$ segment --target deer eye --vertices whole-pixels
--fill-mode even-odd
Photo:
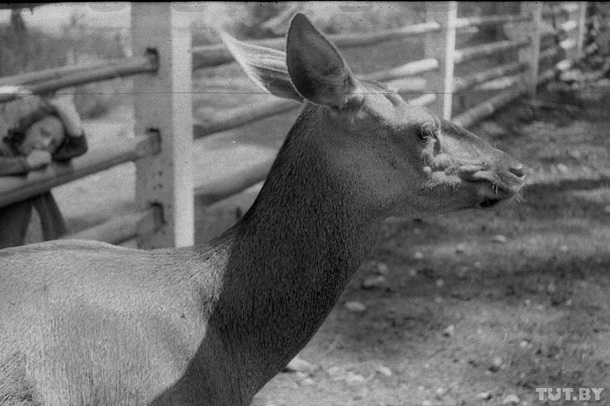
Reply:
[[[423,140],[427,140],[435,137],[437,132],[436,125],[433,123],[428,123],[430,124],[425,124],[420,127],[417,134],[419,138]]]

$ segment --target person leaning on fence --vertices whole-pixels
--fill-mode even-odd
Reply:
[[[44,101],[38,109],[20,119],[17,128],[11,130],[0,142],[0,176],[13,175],[26,175],[32,171],[42,169],[53,161],[65,162],[86,152],[88,148],[81,121],[71,98],[63,97]],[[19,202],[0,208],[0,249],[24,244],[33,209],[37,211],[40,217],[43,239],[49,240],[61,237],[67,230],[64,219],[51,192],[48,191]]]

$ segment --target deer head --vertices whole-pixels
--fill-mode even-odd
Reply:
[[[396,93],[380,83],[358,79],[352,72],[337,48],[318,32],[304,15],[298,14],[293,18],[287,37],[286,52],[240,42],[222,32],[222,40],[252,81],[262,89],[277,96],[306,103],[302,116],[316,116],[315,132],[325,133],[317,138],[318,150],[331,157],[330,162],[339,172],[355,174],[349,179],[362,196],[371,196],[364,204],[375,206],[385,215],[405,215],[417,217],[470,208],[491,208],[514,197],[523,186],[525,173],[522,165],[467,130],[440,118],[421,107],[408,104]]]

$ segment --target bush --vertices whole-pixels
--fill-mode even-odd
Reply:
[[[127,52],[125,45],[125,36],[118,32],[91,29],[86,23],[82,14],[74,13],[67,25],[63,27],[59,36],[45,33],[25,26],[18,11],[13,11],[10,25],[0,25],[0,77],[71,65],[89,65],[101,63],[105,60],[125,57]],[[75,92],[75,101],[79,114],[84,118],[94,118],[105,114],[116,102],[117,95],[130,81],[117,79],[109,81],[93,83],[76,87]]]

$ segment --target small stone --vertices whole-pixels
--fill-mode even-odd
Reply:
[[[449,325],[448,327],[443,330],[442,334],[446,337],[451,337],[453,336],[455,332],[455,328],[454,325]]]
[[[530,299],[526,299],[524,302],[524,304],[527,308],[528,307],[531,305],[531,301]]]
[[[377,262],[376,265],[375,270],[377,274],[381,275],[385,275],[389,272],[389,268],[385,263],[381,262]]]
[[[459,254],[465,252],[466,248],[465,244],[458,244],[457,246],[456,244],[455,252]]]
[[[527,348],[529,346],[529,342],[526,340],[522,340],[519,345],[521,349],[522,348]]]
[[[570,306],[572,306],[573,302],[574,301],[570,298],[571,299],[567,299],[565,303],[565,305],[569,307]]]
[[[309,377],[302,380],[301,383],[306,386],[310,386],[315,384],[315,381],[311,378]]]
[[[569,156],[575,159],[579,159],[583,156],[582,155],[579,150],[572,150],[568,152],[568,154]]]
[[[507,242],[507,237],[503,235],[499,234],[492,237],[492,241],[495,243],[503,244]]]
[[[468,268],[464,267],[462,267],[458,270],[457,277],[460,279],[465,279],[468,271]]]
[[[502,358],[496,356],[492,361],[492,365],[488,368],[489,371],[494,372],[494,373],[499,371],[501,369],[503,361],[502,362]]]
[[[358,392],[354,398],[354,400],[359,400],[367,397],[368,396],[370,391],[369,390],[366,386],[362,386],[364,387],[359,388]],[[379,406],[386,406],[385,403],[380,403]]]
[[[489,400],[493,397],[492,396],[490,392],[480,392],[482,393],[478,393],[476,396],[477,399],[485,400]]]
[[[361,285],[363,289],[367,289],[378,288],[384,286],[386,283],[386,278],[382,276],[377,276],[375,277],[371,277],[364,280]]]
[[[517,396],[513,394],[510,394],[503,398],[502,404],[517,404],[520,402],[520,398]]]
[[[392,371],[388,367],[381,365],[380,364],[377,368],[377,372],[378,372],[387,377],[389,377],[393,375]]]
[[[438,288],[442,288],[443,287],[445,283],[443,279],[440,278],[436,280],[436,285]]]
[[[410,277],[411,276],[413,277],[416,276],[418,272],[417,269],[410,269],[408,273]]]
[[[350,301],[345,303],[345,306],[347,310],[357,313],[362,313],[366,311],[366,306],[363,304],[359,302],[355,301]]]
[[[558,164],[557,165],[557,170],[562,174],[568,173],[569,169],[565,164],[560,164],[562,163]]]
[[[422,260],[424,258],[424,254],[423,253],[418,251],[413,254],[413,259],[418,260]]]
[[[356,384],[361,383],[365,381],[365,378],[361,375],[350,372],[349,372],[345,380],[346,383],[349,384]]]
[[[437,396],[437,397],[441,397],[446,394],[447,390],[445,388],[441,387],[438,387],[435,392]]]
[[[337,366],[333,366],[329,368],[326,371],[329,375],[335,378],[339,377],[345,374],[345,371],[341,368]]]
[[[310,373],[313,369],[313,365],[310,363],[298,357],[294,357],[284,369],[284,372],[299,372]]]

